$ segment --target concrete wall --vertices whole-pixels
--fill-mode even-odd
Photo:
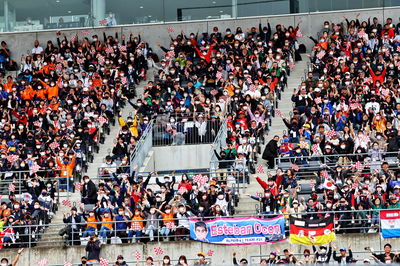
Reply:
[[[155,170],[161,171],[164,170],[170,170],[174,169],[177,170],[190,169],[209,168],[210,161],[211,157],[210,154],[211,148],[210,144],[205,144],[201,145],[187,145],[175,146],[153,147],[143,165],[141,172],[151,172]]]
[[[161,50],[154,44],[159,41],[164,45],[168,45],[170,41],[166,28],[173,28],[176,34],[183,30],[187,35],[191,32],[197,32],[201,33],[207,31],[211,32],[214,26],[218,26],[222,32],[229,27],[233,31],[238,25],[245,29],[253,26],[257,26],[259,22],[266,24],[268,18],[273,28],[276,24],[293,25],[302,20],[301,29],[304,36],[313,35],[320,31],[324,21],[329,20],[336,23],[343,21],[343,15],[351,19],[355,17],[357,13],[361,12],[360,21],[376,16],[381,22],[388,17],[392,17],[396,23],[400,7],[394,7],[392,8],[378,8],[359,10],[307,13],[258,17],[203,21],[197,21],[179,22],[159,24],[128,25],[124,26],[94,28],[90,30],[90,35],[97,34],[101,36],[103,31],[108,35],[113,35],[117,32],[121,35],[122,32],[128,36],[132,31],[135,35],[141,32],[144,41],[149,42],[154,51],[161,54]],[[48,39],[56,42],[56,31],[46,31],[15,33],[6,33],[0,34],[0,39],[7,42],[12,53],[12,57],[19,62],[21,55],[24,54],[33,47],[33,41],[37,38],[44,47]],[[81,29],[67,29],[62,31],[68,38],[78,33],[79,38],[83,37],[79,34]],[[309,46],[313,43],[306,37],[301,37],[299,41]]]
[[[145,256],[152,256],[156,259],[162,259],[162,256],[156,256],[154,253],[154,247],[162,247],[165,255],[169,255],[173,259],[178,259],[179,255],[184,255],[188,258],[196,258],[196,253],[202,251],[206,253],[210,250],[214,250],[214,254],[211,258],[214,265],[232,265],[232,252],[237,252],[237,258],[247,258],[249,261],[252,255],[254,264],[259,260],[259,256],[269,254],[269,252],[278,249],[282,252],[284,248],[289,248],[294,253],[302,253],[306,246],[296,245],[291,244],[287,241],[275,244],[267,245],[249,245],[235,246],[215,245],[192,241],[182,241],[178,242],[166,242],[142,244],[107,245],[102,247],[101,256],[113,263],[118,255],[122,254],[127,261],[135,261],[132,252],[139,251]],[[77,263],[80,261],[81,256],[85,255],[84,246],[66,248],[58,247],[59,243],[57,243],[54,248],[33,248],[25,250],[18,265],[36,265],[39,260],[46,258],[49,260],[49,265],[54,264],[62,264],[66,261]],[[394,249],[400,246],[400,239],[395,239],[385,240],[381,239],[380,234],[348,234],[337,236],[336,247],[347,247],[351,242],[353,251],[364,251],[364,247],[371,247],[375,250],[382,250],[385,243],[391,243]],[[5,257],[13,260],[16,253],[17,249],[6,249],[0,251],[0,257]],[[369,257],[369,254],[359,254],[355,253],[355,259],[361,259]],[[302,259],[301,255],[296,257]]]

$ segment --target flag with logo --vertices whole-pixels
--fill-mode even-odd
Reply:
[[[337,239],[334,232],[334,219],[333,215],[329,216],[329,217],[321,219],[304,219],[292,217],[290,219],[290,242],[297,244],[312,245],[324,245],[333,241]]]
[[[385,238],[396,238],[400,237],[400,210],[385,210],[380,212],[381,228],[382,237]]]

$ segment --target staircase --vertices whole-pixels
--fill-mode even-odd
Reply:
[[[282,114],[286,117],[290,117],[289,114],[293,108],[291,97],[293,93],[293,89],[296,88],[297,89],[301,82],[304,77],[305,70],[307,70],[307,62],[309,61],[307,57],[303,55],[303,61],[296,62],[296,64],[289,77],[288,78],[288,86],[281,95],[281,99],[278,103],[277,109],[281,110]],[[257,208],[261,205],[256,201],[245,195],[241,192],[239,204],[237,208],[235,208],[236,214],[241,215],[254,214],[257,206]],[[283,130],[287,130],[287,128],[283,121],[279,116],[272,117],[272,124],[269,131],[268,136],[266,136],[265,144],[266,144],[276,135],[282,137],[283,133]],[[250,183],[247,187],[245,191],[246,194],[256,195],[256,193],[264,192],[263,190],[254,177],[250,177]],[[264,150],[264,146],[261,147],[261,153],[258,157],[258,163],[263,164],[265,170],[266,161],[261,158],[261,155]],[[266,181],[267,177],[267,174],[257,174],[261,179]]]
[[[38,247],[51,247],[64,245],[62,239],[57,233],[64,227],[63,220],[63,212],[70,213],[70,208],[60,204],[59,209],[51,221],[50,226],[46,229],[44,234],[37,244]],[[106,136],[105,143],[100,145],[99,152],[94,154],[93,164],[91,162],[85,175],[87,175],[92,178],[95,183],[98,183],[97,177],[98,169],[104,161],[105,157],[110,154],[119,131],[119,125],[117,120],[114,126],[110,125],[110,134]],[[79,213],[79,204],[81,199],[80,192],[76,191],[75,193],[69,193],[69,200],[77,207]],[[124,118],[130,115],[132,115],[133,109],[128,102],[122,110],[121,108],[122,116]],[[147,84],[147,81],[143,81],[135,88],[139,98],[143,95],[144,88]],[[151,68],[148,72],[148,77],[151,81],[154,76],[154,72]],[[60,201],[67,199],[67,193],[60,193]]]

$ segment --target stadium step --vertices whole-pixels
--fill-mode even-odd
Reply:
[[[50,226],[46,229],[44,234],[38,242],[37,247],[47,247],[62,246],[63,244],[63,238],[57,234],[64,227],[63,222],[63,212],[70,213],[70,207],[64,206],[61,203],[58,211],[51,221]],[[106,138],[104,144],[100,145],[99,152],[94,155],[93,163],[89,164],[88,170],[85,175],[88,175],[96,183],[98,183],[98,169],[104,161],[105,157],[111,153],[113,147],[119,132],[119,125],[117,121],[115,126],[110,125],[110,134]],[[77,207],[79,212],[80,201],[81,199],[79,190],[74,193],[69,193],[69,197],[66,193],[60,193],[60,201],[67,199],[71,201],[72,205]],[[128,115],[132,115],[133,109],[128,102],[123,109],[121,109],[122,115],[125,119]],[[136,88],[139,98],[143,95],[144,88],[147,84],[147,81],[142,81]],[[148,70],[148,77],[153,80],[154,73],[153,69]],[[51,245],[52,241],[54,241],[54,245]]]
[[[278,103],[278,108],[284,116],[289,117],[289,114],[292,110],[292,103],[291,98],[294,88],[297,89],[301,82],[304,77],[305,70],[307,70],[307,62],[309,61],[307,57],[303,56],[303,61],[296,62],[296,64],[287,81],[288,86],[287,86],[282,94],[281,99]],[[239,202],[238,207],[235,208],[236,214],[241,215],[254,214],[257,204],[259,207],[259,203],[245,195],[246,194],[256,195],[258,193],[263,193],[263,189],[253,177],[250,177],[250,183],[247,187],[243,194],[241,193]],[[279,116],[272,117],[272,122],[268,136],[266,137],[265,145],[276,135],[281,136],[283,135],[283,130],[286,130],[287,128]],[[264,144],[261,148],[261,154],[258,158],[258,163],[262,164],[266,171],[266,162],[261,157],[262,153],[264,150]],[[267,177],[267,174],[257,174],[262,180],[266,181]]]

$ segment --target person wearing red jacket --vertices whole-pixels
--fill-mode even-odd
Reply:
[[[264,190],[268,190],[271,191],[272,195],[275,196],[279,194],[278,191],[278,187],[272,177],[268,178],[267,183],[264,181],[259,177],[255,175],[254,175],[256,178],[256,180]]]
[[[215,46],[215,44],[211,44],[208,50],[209,51],[202,51],[195,46],[196,47],[194,47],[197,53],[200,58],[206,60],[207,63],[210,63],[211,59],[211,54],[213,50],[213,49]]]
[[[375,86],[376,82],[379,81],[380,81],[381,85],[383,83],[385,79],[386,69],[385,67],[381,73],[378,69],[378,71],[374,72],[370,66],[369,67],[369,71],[373,81],[373,86]]]

